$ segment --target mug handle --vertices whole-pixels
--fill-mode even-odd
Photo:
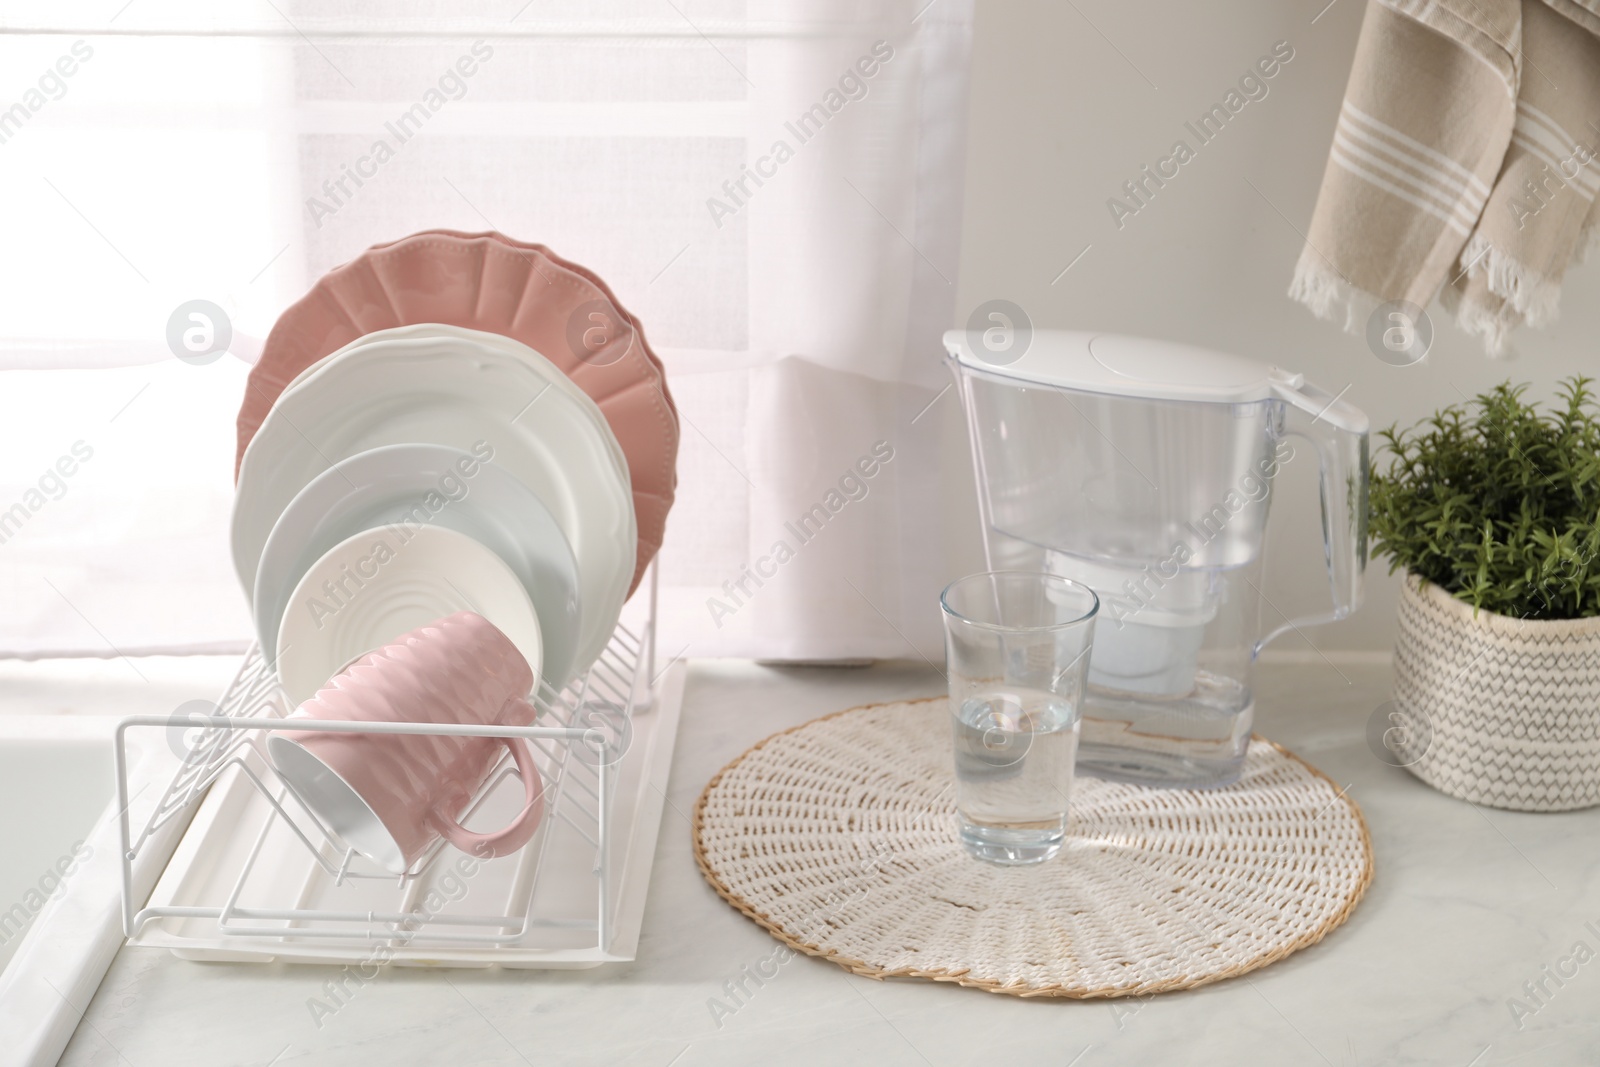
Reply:
[[[507,855],[523,847],[532,837],[544,814],[544,804],[542,780],[535,767],[532,754],[525,741],[519,738],[498,738],[510,749],[525,787],[526,801],[523,810],[510,824],[498,831],[487,833],[474,832],[463,827],[451,816],[437,812],[437,827],[445,840],[458,849],[482,859],[487,859]]]

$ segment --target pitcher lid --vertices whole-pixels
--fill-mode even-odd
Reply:
[[[1142,398],[1221,403],[1250,403],[1281,396],[1281,388],[1299,389],[1304,377],[1255,360],[1180,343],[1110,334],[1036,328],[1026,337],[1003,333],[1008,327],[997,324],[999,343],[989,344],[991,331],[950,330],[943,337],[948,352],[962,367],[1026,383],[1094,393]]]

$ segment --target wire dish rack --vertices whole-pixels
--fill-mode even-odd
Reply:
[[[119,823],[124,933],[134,945],[163,947],[190,959],[453,966],[581,967],[634,958],[681,704],[684,664],[675,663],[655,676],[655,583],[652,575],[648,618],[639,634],[620,624],[603,654],[585,675],[558,692],[543,683],[533,699],[539,714],[529,727],[354,723],[331,728],[354,732],[463,734],[528,739],[543,781],[546,815],[532,841],[511,856],[483,860],[439,843],[402,876],[387,873],[338,841],[279,775],[265,755],[265,739],[274,730],[307,728],[283,718],[291,710],[259,648],[252,648],[213,715],[126,717],[118,727],[114,752]],[[129,815],[129,738],[163,731],[182,761],[138,830]],[[503,826],[521,809],[526,796],[510,754],[502,759],[460,821],[472,830]],[[193,817],[146,902],[136,900],[134,865],[168,825]]]

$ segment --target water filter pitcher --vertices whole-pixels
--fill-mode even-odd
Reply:
[[[1289,629],[1344,618],[1360,605],[1366,557],[1368,423],[1363,412],[1290,372],[1251,360],[1179,344],[1111,335],[1037,330],[1023,344],[1011,336],[952,330],[944,339],[968,420],[987,555],[991,569],[1045,570],[1090,585],[1100,597],[1078,760],[1080,773],[1173,788],[1224,785],[1239,776],[1253,721],[1252,669],[1262,648]],[[1333,604],[1327,613],[1292,620],[1277,614],[1261,595],[1263,547],[1275,480],[1288,468],[1296,478],[1315,466],[1320,473],[1323,555]]]

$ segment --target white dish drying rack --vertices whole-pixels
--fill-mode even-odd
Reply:
[[[665,794],[686,669],[680,661],[655,676],[656,578],[652,567],[648,616],[639,634],[619,624],[602,657],[588,672],[558,693],[542,682],[534,700],[539,713],[532,727],[351,723],[331,727],[361,733],[430,733],[527,738],[544,782],[546,815],[530,844],[510,856],[482,861],[440,843],[401,877],[386,872],[338,842],[276,773],[264,752],[269,732],[317,725],[283,720],[290,709],[265,658],[253,647],[213,716],[131,716],[120,723],[114,750],[119,821],[124,933],[134,945],[164,947],[187,959],[372,965],[383,963],[444,966],[583,967],[634,958]],[[129,814],[128,735],[165,729],[169,738],[199,728],[149,817],[136,832]],[[504,826],[521,808],[525,795],[514,764],[507,756],[472,802],[462,824],[480,831]],[[146,902],[136,900],[134,863],[165,836],[158,831],[192,813],[192,819]]]

